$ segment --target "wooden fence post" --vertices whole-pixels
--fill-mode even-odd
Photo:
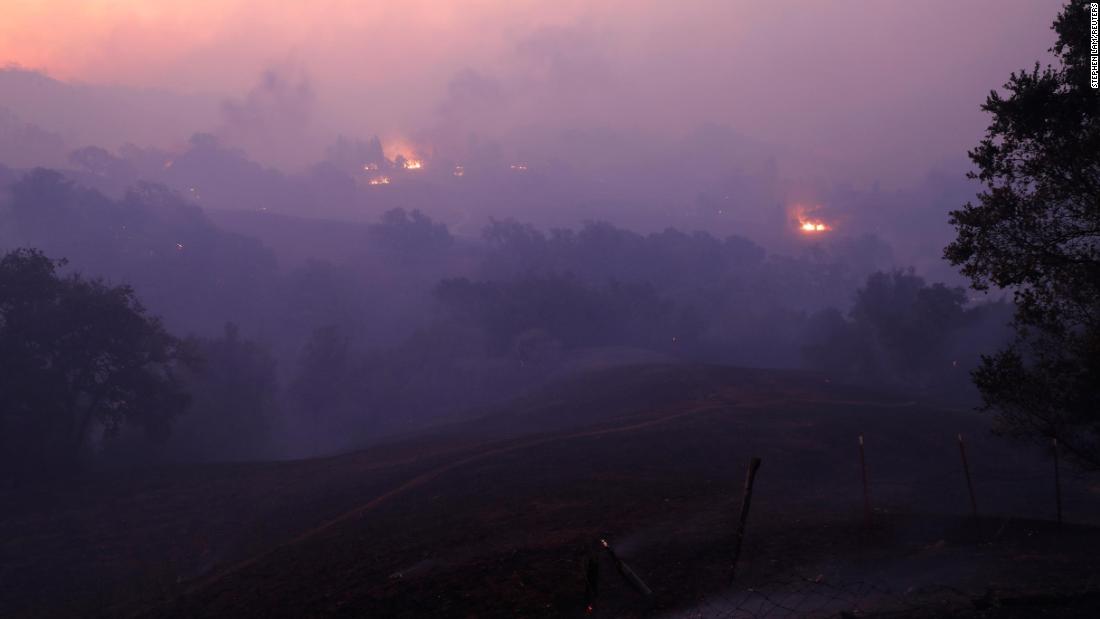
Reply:
[[[872,523],[872,511],[869,492],[869,487],[865,454],[864,435],[860,433],[859,438],[860,459],[862,476],[864,507],[864,518],[866,527],[871,529]]]
[[[959,432],[958,440],[962,462],[971,504],[973,517],[977,518],[978,512],[977,513],[976,501],[965,446],[963,435]]]
[[[1062,496],[1060,480],[1059,460],[1058,443],[1057,438],[1052,438],[1052,444],[1054,467],[1054,473],[1056,496],[1056,504],[1057,522],[1060,528],[1063,522],[1062,505]]]
[[[598,559],[594,553],[590,551],[585,562],[585,575],[586,587],[585,591],[586,605],[586,613],[594,612],[596,600],[599,592],[599,563]]]
[[[741,553],[747,519],[751,503],[754,482],[756,474],[761,464],[761,459],[758,457],[753,457],[750,461],[746,476],[743,492],[743,497],[735,540],[732,560],[731,579],[735,578],[738,560]]]

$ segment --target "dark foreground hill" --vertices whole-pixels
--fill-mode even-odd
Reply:
[[[816,374],[700,366],[623,367],[568,379],[492,413],[361,452],[308,461],[200,466],[98,476],[61,488],[4,490],[0,530],[0,616],[279,617],[556,617],[585,615],[585,564],[591,555],[599,569],[594,616],[746,617],[765,616],[1095,616],[1100,531],[1093,528],[1099,488],[1063,469],[1065,526],[1056,526],[1052,462],[1048,456],[988,436],[987,421],[972,412],[945,410],[829,382]],[[745,468],[751,455],[763,458],[736,580],[730,582],[730,560]],[[595,543],[605,538],[654,592],[650,598],[634,592]],[[873,521],[865,525],[857,436],[865,434]],[[966,437],[978,515],[973,518],[956,436]]]

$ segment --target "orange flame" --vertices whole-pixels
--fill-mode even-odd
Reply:
[[[797,227],[800,232],[806,234],[814,234],[828,231],[832,229],[832,226],[810,212],[812,209],[799,205],[790,209],[793,221],[797,222]],[[820,209],[815,207],[812,211],[817,211]]]
[[[422,151],[416,145],[402,137],[395,137],[384,141],[383,146],[384,156],[391,161],[396,162],[403,159],[402,167],[407,170],[418,170],[423,168],[424,159],[421,155]]]

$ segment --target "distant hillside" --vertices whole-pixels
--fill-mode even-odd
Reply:
[[[187,94],[158,90],[60,81],[40,72],[13,67],[0,68],[0,104],[24,121],[61,136],[70,149],[92,144],[114,149],[130,141],[143,146],[183,141],[196,130],[215,126],[219,121],[221,98],[209,95]],[[50,161],[36,161],[37,166]]]

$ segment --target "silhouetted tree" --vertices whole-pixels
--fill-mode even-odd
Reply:
[[[680,293],[692,288],[711,287],[731,277],[738,277],[748,270],[758,268],[765,256],[764,250],[747,239],[735,236],[721,239],[704,232],[684,233],[671,227],[659,233],[643,235],[600,221],[587,221],[579,230],[555,229],[546,234],[529,225],[509,220],[491,220],[481,233],[490,248],[484,274],[492,278],[570,273],[589,282],[602,283],[611,279],[625,282],[650,283],[665,291]]]
[[[567,348],[614,345],[640,346],[659,350],[678,349],[695,344],[706,326],[691,308],[680,308],[660,295],[653,286],[646,284],[625,284],[613,281],[601,286],[590,285],[570,276],[551,275],[544,277],[530,277],[507,282],[473,282],[464,278],[442,280],[435,290],[435,296],[450,317],[458,323],[477,326],[486,336],[490,354],[499,355],[523,346],[519,340],[530,338],[529,331],[537,330]]]
[[[1088,467],[1100,468],[1100,321],[1100,91],[1089,87],[1090,52],[1088,2],[1071,0],[1055,20],[1057,65],[1013,73],[1004,87],[1005,95],[992,91],[981,108],[993,117],[983,140],[969,155],[980,171],[970,174],[985,185],[977,204],[969,203],[950,215],[958,237],[945,249],[945,257],[967,276],[975,289],[1008,288],[1015,291],[1017,340],[1011,347],[985,359],[973,375],[987,408],[999,413],[1000,428],[1010,434],[1044,438],[1057,437],[1063,447]]]
[[[850,375],[864,381],[893,384],[900,388],[927,390],[954,395],[966,385],[966,369],[974,366],[980,353],[1001,345],[1007,338],[1004,325],[1009,319],[1003,303],[968,304],[963,289],[938,283],[929,285],[912,270],[873,273],[858,291],[848,320],[832,307],[812,314],[806,322],[803,340],[803,354],[810,367]]]
[[[829,307],[810,315],[804,327],[802,350],[803,357],[808,366],[815,369],[845,373],[861,371],[871,366],[872,371],[879,369],[866,359],[868,345],[864,336],[839,310]]]
[[[961,328],[964,319],[966,298],[962,288],[950,288],[940,283],[929,286],[911,271],[896,271],[889,273],[880,272],[870,275],[864,288],[858,290],[851,314],[857,325],[871,332],[873,339],[880,344],[889,364],[895,371],[911,380],[922,380],[929,369],[951,363],[948,352],[951,333]]]
[[[422,258],[434,255],[452,245],[453,239],[445,224],[435,222],[419,210],[407,211],[401,207],[384,212],[380,223],[371,225],[369,229],[372,239],[385,249],[401,256],[411,258]]]
[[[166,438],[173,419],[185,410],[189,400],[177,378],[177,368],[195,361],[178,339],[168,334],[155,317],[149,317],[129,287],[109,285],[75,275],[61,276],[57,271],[63,262],[54,262],[36,250],[19,249],[0,258],[0,449],[9,469],[39,470],[74,465],[98,429],[107,437],[115,435],[125,425],[139,427],[155,438]]]
[[[193,345],[202,357],[202,366],[187,373],[187,384],[194,397],[190,412],[180,422],[172,442],[183,455],[205,459],[233,460],[261,456],[267,447],[278,419],[276,362],[267,348],[240,336],[238,325],[227,323],[221,338],[193,340]]]
[[[322,425],[329,425],[346,415],[353,405],[351,383],[353,359],[348,338],[334,324],[315,329],[302,353],[298,373],[290,385],[290,396],[297,410],[304,416]]]

